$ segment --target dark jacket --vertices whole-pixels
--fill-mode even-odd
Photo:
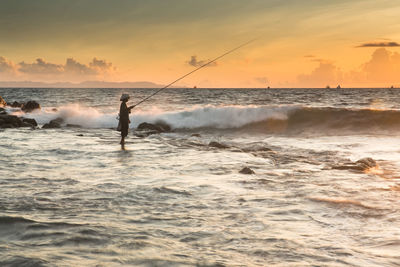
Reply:
[[[120,106],[120,113],[119,111],[120,120],[119,118],[121,125],[125,124],[129,124],[130,120],[129,121],[130,108],[129,110],[125,101],[123,101]]]

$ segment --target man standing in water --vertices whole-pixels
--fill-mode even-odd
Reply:
[[[121,131],[121,140],[120,145],[121,143],[121,148],[124,148],[125,140],[125,138],[128,134],[130,120],[129,117],[131,110],[136,105],[133,105],[129,107],[127,106],[127,102],[130,98],[128,94],[122,94],[120,101],[122,101],[121,106],[120,104],[119,121],[118,130]]]

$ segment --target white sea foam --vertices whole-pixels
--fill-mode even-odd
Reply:
[[[175,129],[179,129],[183,128],[188,129],[207,127],[218,128],[216,129],[236,128],[241,127],[247,124],[261,121],[269,119],[287,119],[287,114],[296,107],[281,107],[249,106],[245,107],[241,106],[207,106],[205,107],[198,107],[174,112],[155,109],[148,111],[133,110],[130,118],[132,122],[130,126],[134,128],[143,122],[154,123],[158,121],[162,121],[168,124]],[[70,104],[72,105],[62,106],[56,109],[50,108],[45,108],[26,114],[19,110],[14,110],[13,114],[35,119],[40,124],[46,123],[53,119],[60,117],[68,124],[75,124],[90,128],[109,128],[116,127],[118,121],[116,119],[117,113],[104,113],[92,107],[83,107],[77,104]]]
[[[145,113],[135,113],[132,117],[135,127],[142,122],[156,122],[161,120],[169,124],[173,128],[178,129],[185,128],[189,129],[207,127],[222,129],[231,128],[238,128],[250,123],[262,121],[268,119],[287,119],[288,112],[294,108],[292,107],[267,107],[249,106],[245,107],[239,106],[222,106],[224,107],[206,106],[183,111],[175,112]]]

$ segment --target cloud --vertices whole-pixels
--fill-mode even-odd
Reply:
[[[188,63],[186,64],[188,64],[194,67],[199,67],[204,65],[210,61],[206,60],[197,60],[197,56],[195,55],[193,56],[191,56],[191,60],[186,62]],[[217,62],[213,62],[209,64],[208,63],[207,67],[217,66],[218,65]]]
[[[45,62],[42,58],[37,58],[35,63],[29,63],[21,62],[17,65],[19,65],[18,71],[20,72],[32,74],[61,74],[63,71],[63,66],[61,65],[50,63]]]
[[[400,47],[400,44],[396,42],[375,42],[373,43],[365,43],[355,47],[358,47],[356,48],[373,47]]]
[[[68,58],[64,66],[64,71],[68,73],[86,75],[95,75],[97,74],[96,70],[95,70],[84,64],[82,64],[78,62],[72,58]]]
[[[332,63],[328,62],[319,61],[319,66],[314,69],[310,74],[302,74],[298,76],[298,82],[302,86],[320,87],[324,87],[327,85],[339,83],[342,79],[342,73],[339,68]]]
[[[95,58],[88,65],[80,63],[72,58],[67,58],[65,65],[50,63],[46,62],[43,58],[39,58],[33,63],[28,63],[22,62],[18,64],[19,66],[18,71],[29,74],[65,74],[88,75],[98,75],[107,72],[113,71],[112,63],[102,60]]]
[[[1,56],[0,57],[0,73],[14,73],[16,71],[16,67],[14,63],[6,59],[5,57]]]
[[[346,72],[341,71],[334,63],[324,60],[319,60],[319,65],[309,74],[302,74],[297,77],[297,86],[312,87],[324,87],[327,85],[337,86],[335,85],[340,84],[346,86],[359,86],[364,87],[383,86],[387,86],[400,83],[400,54],[396,52],[392,52],[384,48],[377,48],[372,54],[370,59],[365,63],[363,64],[357,69]]]
[[[98,59],[96,57],[94,58],[93,58],[92,62],[89,63],[89,65],[91,68],[101,72],[108,72],[116,69],[112,67],[112,63],[108,62],[107,61]]]
[[[374,51],[370,60],[362,65],[362,70],[366,75],[367,80],[374,82],[384,82],[395,83],[399,82],[400,78],[400,54],[396,52],[391,52],[384,48],[379,48]]]
[[[23,61],[15,65],[12,61],[8,60],[4,57],[0,56],[0,70],[2,80],[13,80],[30,79],[36,81],[43,81],[52,82],[63,81],[78,82],[89,79],[97,80],[98,79],[104,79],[115,73],[116,68],[111,64],[113,63],[95,57],[89,64],[83,64],[72,58],[67,58],[65,64],[58,64],[47,62],[41,58],[37,58],[34,62],[30,63]]]

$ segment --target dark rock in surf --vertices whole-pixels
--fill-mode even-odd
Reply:
[[[22,122],[26,124],[29,124],[29,126],[36,127],[38,125],[35,119],[26,118],[22,118]]]
[[[41,108],[40,104],[35,101],[29,101],[24,104],[23,105],[21,108],[24,112],[30,112],[36,109],[40,109]]]
[[[166,123],[166,122],[160,120],[156,122],[155,125],[161,128],[163,132],[170,132],[171,130],[171,126]]]
[[[190,136],[192,137],[201,137],[201,135],[197,133],[195,133]]]
[[[52,120],[48,123],[43,125],[42,128],[46,129],[57,128],[61,128],[61,126],[64,121],[65,120],[61,118],[57,118],[53,120]]]
[[[223,149],[229,148],[230,147],[224,144],[219,143],[214,141],[213,141],[209,143],[209,146],[212,147]]]
[[[12,102],[14,103],[8,104],[8,105],[14,108],[22,108],[24,104],[16,101]]]
[[[0,107],[5,107],[7,104],[5,100],[0,96]]]
[[[23,127],[23,123],[21,119],[18,117],[13,115],[1,114],[0,117],[0,128],[12,128]]]
[[[371,168],[378,167],[378,166],[377,162],[373,159],[369,157],[361,159],[357,161],[356,160],[356,164],[361,167],[365,169],[364,170]]]
[[[332,169],[345,170],[350,170],[359,172],[363,172],[371,168],[373,168],[378,167],[378,166],[377,162],[373,159],[368,157],[369,158],[364,158],[359,160],[355,162],[351,162],[341,165],[333,166]]]
[[[6,115],[7,113],[4,108],[0,108],[0,114],[2,115]]]
[[[142,123],[138,125],[137,130],[144,131],[153,131],[154,133],[158,133],[167,132],[171,130],[170,126],[166,124],[161,123],[153,124],[145,122]]]
[[[239,173],[243,174],[252,175],[250,174],[255,174],[255,172],[251,169],[248,167],[244,167],[243,169],[239,171]]]

